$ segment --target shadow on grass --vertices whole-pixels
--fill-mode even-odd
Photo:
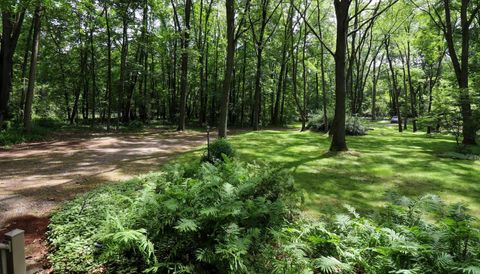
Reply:
[[[240,159],[247,161],[268,161],[292,170],[299,186],[305,191],[307,209],[316,214],[329,213],[340,210],[342,204],[347,203],[362,211],[369,211],[383,204],[385,191],[393,191],[410,196],[420,196],[428,193],[437,194],[448,202],[463,202],[469,206],[475,215],[480,217],[480,161],[447,159],[438,157],[443,153],[455,150],[455,143],[452,137],[441,135],[430,137],[420,133],[397,133],[393,128],[384,127],[371,131],[367,136],[348,137],[347,142],[351,152],[334,154],[327,152],[331,141],[327,136],[318,133],[274,130],[244,133],[230,138],[237,151]],[[478,153],[479,148],[473,148]]]

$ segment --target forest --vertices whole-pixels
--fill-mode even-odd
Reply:
[[[136,273],[141,272],[170,273],[480,273],[480,149],[477,145],[480,126],[480,2],[474,0],[17,0],[0,1],[0,174],[0,235],[16,227],[26,231],[26,237],[40,240],[27,243],[27,267],[49,273]]]

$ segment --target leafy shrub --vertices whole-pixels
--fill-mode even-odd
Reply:
[[[53,215],[48,236],[51,248],[49,257],[55,271],[61,273],[106,271],[116,273],[139,273],[143,271],[161,273],[352,273],[424,273],[429,274],[480,273],[480,233],[477,220],[468,214],[468,210],[461,204],[447,205],[436,196],[430,195],[416,199],[411,199],[390,193],[386,196],[390,203],[381,211],[370,217],[362,217],[351,206],[345,206],[347,213],[329,217],[323,217],[323,221],[304,218],[297,212],[302,198],[295,189],[290,174],[267,166],[240,163],[226,158],[224,162],[169,167],[164,173],[154,173],[117,186],[97,190],[66,204],[63,209]]]
[[[323,113],[318,113],[314,114],[310,117],[307,125],[307,129],[314,131],[322,132],[326,132],[325,121]],[[333,123],[333,116],[331,115],[332,116],[327,116],[328,120],[328,129],[330,129]]]
[[[65,205],[63,209],[53,215],[50,226],[49,239],[52,250],[50,259],[56,272],[86,272],[105,266],[112,272],[128,271],[138,273],[144,270],[161,273],[173,272],[204,273],[243,272],[260,268],[267,263],[261,255],[263,249],[271,240],[273,231],[279,230],[286,222],[294,220],[301,200],[293,185],[293,178],[283,171],[267,166],[240,163],[226,159],[225,163],[215,165],[208,163],[197,165],[169,167],[165,173],[153,174],[128,183],[123,187],[108,187],[91,193]]]
[[[143,122],[142,122],[138,120],[133,120],[135,121],[131,121],[127,126],[127,130],[136,131],[141,130],[145,127],[144,126]]]
[[[356,136],[361,135],[365,135],[368,130],[365,126],[360,118],[356,117],[348,116],[346,119],[345,129],[347,135]],[[314,114],[310,119],[307,125],[307,128],[313,131],[326,132],[325,123],[324,119],[323,114]],[[333,122],[333,117],[328,117],[328,129],[331,129]]]
[[[38,118],[40,119],[35,119],[33,122],[34,126],[51,129],[58,129],[62,127],[63,123],[61,120],[52,118]]]
[[[50,132],[50,130],[39,126],[33,125],[30,132],[25,131],[23,128],[19,128],[13,127],[4,131],[0,131],[0,146],[8,146],[22,143],[47,140]]]
[[[202,162],[209,162],[213,163],[219,161],[223,161],[224,157],[225,156],[229,158],[233,158],[235,154],[235,152],[232,146],[229,141],[225,138],[219,138],[211,143],[207,149],[204,153],[204,155],[202,159]]]
[[[341,214],[326,222],[310,221],[302,220],[295,225],[283,229],[283,231],[276,234],[277,245],[274,258],[283,258],[274,261],[272,267],[280,273],[299,273],[303,272],[326,273],[429,273],[433,274],[452,273],[480,273],[480,236],[478,228],[474,224],[474,220],[461,204],[445,205],[438,197],[430,195],[416,200],[395,196],[390,205],[375,218],[363,218],[353,208],[346,206],[349,214]]]
[[[345,128],[347,136],[348,135],[353,136],[366,135],[368,130],[360,118],[351,116],[350,116],[346,118]]]

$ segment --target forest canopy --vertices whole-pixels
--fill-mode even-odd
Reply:
[[[474,145],[478,128],[480,81],[480,3],[472,0],[288,0],[279,1],[265,0],[147,0],[137,1],[115,0],[64,0],[58,1],[8,0],[1,3],[0,125],[3,130],[13,127],[32,128],[32,121],[53,119],[74,125],[103,125],[108,130],[135,122],[144,124],[155,121],[176,126],[179,131],[191,126],[216,126],[221,137],[226,137],[228,127],[249,127],[256,130],[269,126],[281,126],[294,122],[301,122],[303,131],[315,116],[324,124],[323,129],[333,135],[331,150],[347,150],[345,139],[345,125],[349,117],[368,117],[373,120],[396,117],[399,131],[406,129],[409,120],[413,131],[425,130],[429,133],[441,130],[456,131],[460,142]]]

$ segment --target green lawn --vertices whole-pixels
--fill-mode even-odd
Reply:
[[[388,190],[412,197],[429,193],[438,195],[448,202],[463,202],[472,209],[472,214],[480,217],[480,160],[455,160],[441,155],[455,150],[455,142],[452,137],[444,135],[428,137],[422,132],[414,134],[410,132],[398,133],[397,128],[381,123],[369,125],[374,128],[365,136],[347,138],[350,152],[337,154],[328,153],[330,141],[326,134],[311,132],[299,132],[295,130],[271,130],[243,133],[230,137],[240,159],[247,161],[268,161],[290,169],[294,172],[296,182],[305,192],[305,204],[309,213],[314,214],[331,213],[342,209],[342,205],[346,203],[355,207],[361,212],[369,211],[381,205],[385,200],[384,195]],[[191,158],[192,153],[182,156],[179,160]],[[480,154],[480,148],[474,148],[473,153]],[[193,155],[198,155],[201,151],[196,151]]]

